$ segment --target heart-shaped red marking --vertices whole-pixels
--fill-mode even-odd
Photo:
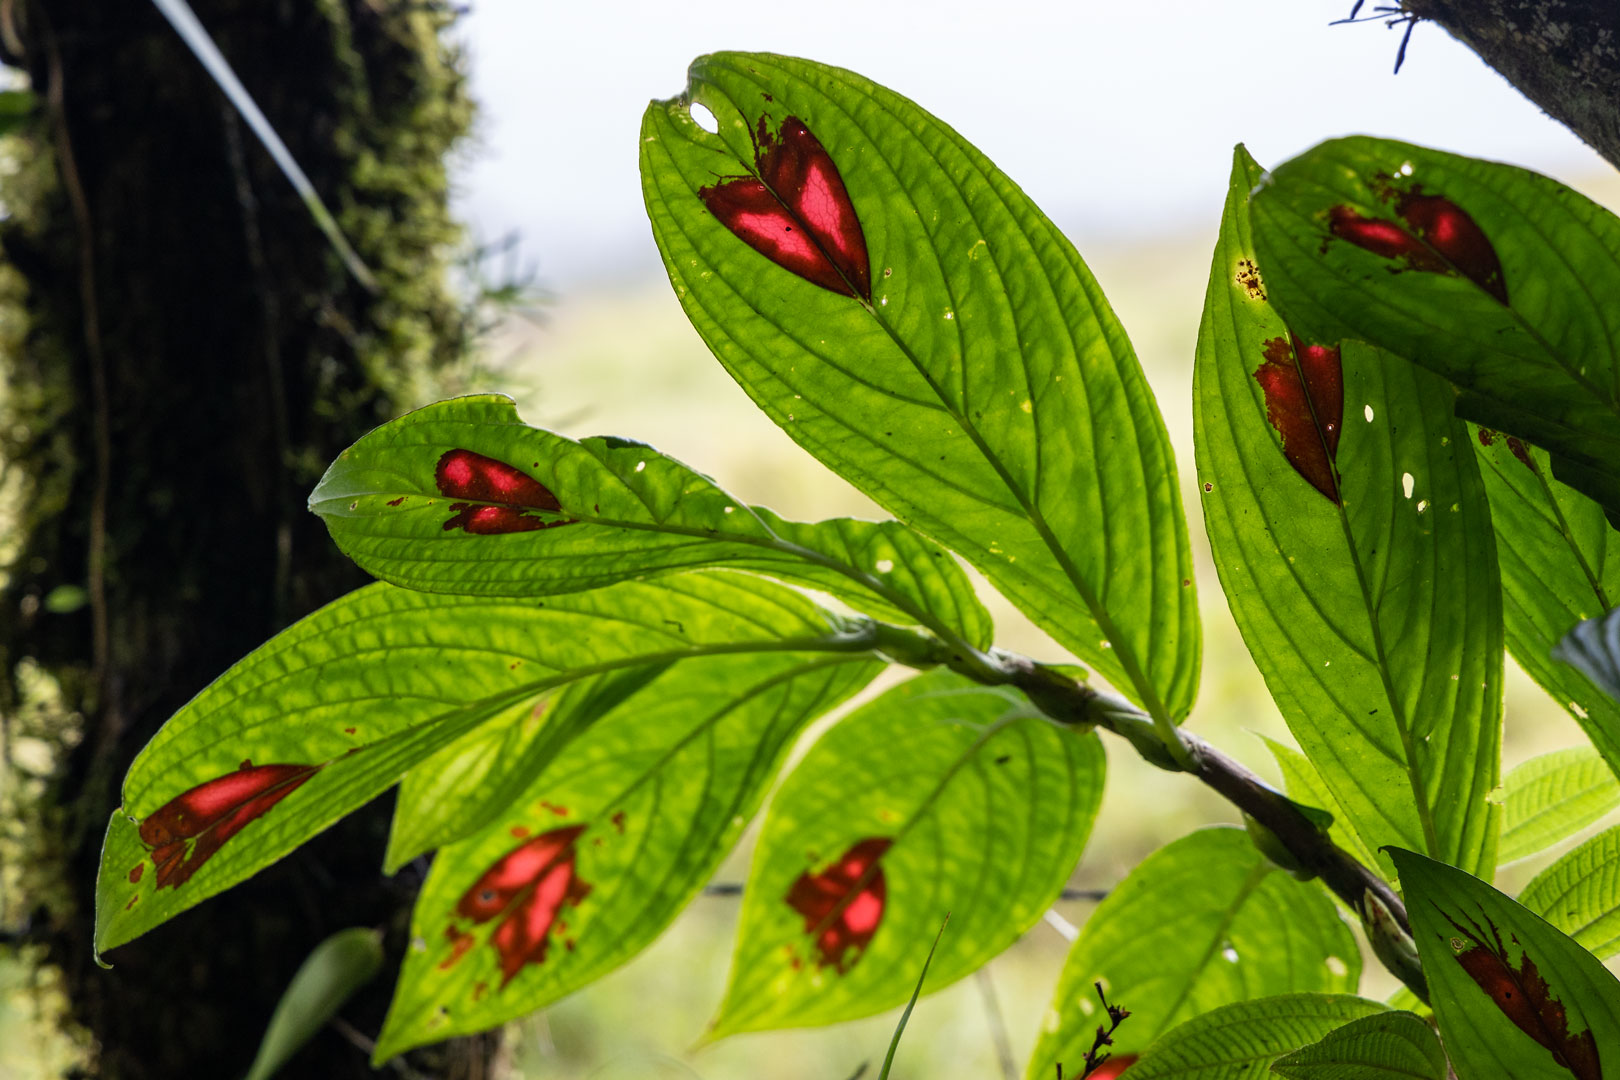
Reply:
[[[892,839],[877,837],[859,841],[820,874],[803,873],[795,880],[786,897],[786,902],[803,917],[806,932],[813,935],[820,967],[832,967],[842,975],[870,943],[880,924],[886,908],[886,881],[879,860],[892,844]]]
[[[870,301],[870,266],[864,234],[839,171],[822,144],[796,116],[785,119],[773,138],[760,118],[755,152],[757,176],[740,177],[702,188],[698,193],[710,211],[733,233],[776,264],[831,291]]]
[[[552,830],[516,846],[499,859],[465,892],[456,909],[457,915],[478,925],[505,915],[488,940],[499,956],[504,986],[528,964],[540,964],[545,960],[552,931],[564,902],[577,907],[592,888],[577,876],[574,842],[586,827],[580,824]],[[466,952],[463,933],[452,926],[447,933],[456,946],[442,966],[450,966]]]
[[[1305,344],[1290,333],[1288,338],[1278,337],[1265,342],[1264,362],[1252,373],[1264,392],[1268,419],[1281,435],[1283,453],[1298,472],[1331,501],[1339,502],[1332,462],[1336,455],[1343,413],[1343,380],[1339,348]]]
[[[451,503],[452,516],[442,527],[446,532],[458,528],[475,535],[490,535],[543,529],[576,523],[568,520],[547,520],[531,516],[530,509],[558,512],[562,509],[555,496],[536,480],[511,465],[472,451],[458,448],[447,451],[440,458],[435,469],[435,480],[439,491],[448,497],[470,501]]]
[[[156,887],[176,887],[185,882],[230,839],[320,771],[321,765],[289,764],[254,765],[245,761],[239,769],[194,787],[172,799],[142,822],[138,832],[142,842],[153,850]],[[138,881],[139,874],[131,874],[131,881]],[[194,841],[187,853],[187,841]]]
[[[1329,212],[1329,227],[1332,234],[1388,259],[1403,259],[1414,270],[1446,274],[1461,273],[1506,306],[1509,302],[1499,258],[1483,231],[1465,211],[1443,196],[1425,194],[1416,190],[1398,195],[1395,212],[1406,222],[1406,229],[1394,222],[1366,217],[1345,205],[1335,206]]]

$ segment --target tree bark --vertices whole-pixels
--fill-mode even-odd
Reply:
[[[363,582],[302,504],[323,466],[362,432],[422,396],[428,373],[465,353],[469,317],[444,285],[445,256],[458,234],[448,215],[444,158],[471,121],[458,58],[441,37],[450,17],[438,5],[329,0],[267,5],[249,0],[192,0],[196,12],[302,165],[381,285],[373,294],[347,275],[285,180],[153,5],[95,0],[16,0],[0,7],[4,59],[25,71],[40,105],[25,131],[0,233],[0,333],[5,340],[6,415],[0,435],[20,541],[0,595],[0,712],[64,748],[49,790],[29,808],[30,839],[0,859],[26,858],[33,907],[20,936],[42,942],[94,1047],[88,1069],[114,1079],[242,1075],[288,979],[316,942],[344,926],[381,926],[397,968],[419,871],[386,880],[379,871],[388,807],[375,804],[269,870],[110,954],[110,972],[92,964],[93,898],[100,840],[129,762],[167,717],[222,671],[290,621]],[[369,1078],[366,1054],[328,1029],[290,1066],[287,1075]],[[496,1041],[489,1036],[428,1050],[415,1061],[434,1075],[483,1077]],[[393,985],[387,970],[344,1012],[357,1029],[376,1031]]]
[[[1613,0],[1405,0],[1404,9],[1413,16],[1438,23],[1477,54],[1543,110],[1562,123],[1615,166],[1620,168],[1620,4]]]

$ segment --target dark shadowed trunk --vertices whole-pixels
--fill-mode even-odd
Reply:
[[[1620,3],[1615,0],[1406,0],[1403,6],[1410,14],[1439,23],[1551,116],[1561,122],[1605,158],[1620,168]]]
[[[166,718],[214,677],[289,621],[362,582],[302,503],[325,463],[362,432],[424,395],[429,374],[466,353],[468,321],[443,281],[447,250],[458,238],[446,211],[445,157],[471,119],[459,59],[443,37],[449,18],[440,5],[347,0],[194,0],[193,7],[312,179],[381,286],[374,295],[345,273],[285,180],[150,2],[19,0],[0,9],[0,45],[26,75],[38,104],[17,135],[0,234],[0,335],[6,384],[0,439],[11,546],[0,615],[8,734],[43,736],[63,747],[59,766],[3,857],[24,860],[33,911],[4,913],[62,971],[74,1019],[95,1039],[101,1075],[123,1078],[241,1075],[281,990],[314,943],[343,926],[382,926],[397,964],[417,875],[380,876],[387,807],[372,806],[259,876],[109,955],[110,972],[91,961],[93,890],[100,838],[128,763]],[[286,1075],[370,1077],[364,1053],[331,1030],[322,1033]],[[452,1042],[415,1060],[435,1075],[485,1076],[494,1040]],[[345,1013],[358,1030],[376,1031],[393,981],[387,971]]]

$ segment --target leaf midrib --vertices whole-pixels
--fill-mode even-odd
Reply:
[[[1091,617],[1109,643],[1145,708],[1175,750],[1180,750],[1180,742],[1173,737],[1173,719],[1138,662],[1134,649],[1123,637],[1111,617],[1054,534],[1043,513],[1015,481],[1002,459],[992,450],[974,423],[962,412],[955,408],[939,383],[910,346],[871,303],[862,297],[840,268],[839,274],[850,287],[856,301],[888,336],[939,400],[941,409],[955,421],[1016,500],[1032,526],[1086,606]],[[787,202],[757,170],[755,163],[738,161],[741,166],[787,210]],[[840,104],[828,97],[828,103],[843,113],[850,124],[865,134],[865,130]],[[957,310],[956,299],[947,280],[944,284],[953,312]],[[901,189],[919,215],[923,212],[905,189]],[[885,166],[897,176],[897,169],[884,157]],[[812,233],[812,239],[824,256],[828,254]],[[874,96],[871,100],[886,112],[891,112]]]

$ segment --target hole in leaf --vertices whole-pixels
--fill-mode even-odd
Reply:
[[[718,130],[718,120],[708,108],[700,103],[692,102],[688,108],[689,114],[698,127],[711,134],[716,134]]]

